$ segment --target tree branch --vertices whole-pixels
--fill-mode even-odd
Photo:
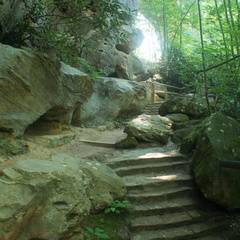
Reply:
[[[204,70],[195,71],[198,73],[204,72],[205,70],[205,72],[218,67],[223,65],[231,61],[235,60],[235,59],[240,57],[240,55],[238,55],[228,60],[221,63],[208,68]]]

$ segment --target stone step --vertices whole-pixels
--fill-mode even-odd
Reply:
[[[158,112],[152,112],[148,111],[150,112],[144,112],[145,114],[150,115],[159,115]]]
[[[152,203],[161,201],[165,201],[174,199],[179,197],[182,196],[188,197],[188,196],[192,197],[195,196],[196,188],[193,186],[188,186],[190,187],[184,186],[180,187],[167,189],[158,189],[148,192],[141,192],[143,191],[133,193],[129,192],[128,195],[128,200],[133,203],[137,204]]]
[[[194,238],[197,240],[226,240],[226,238],[220,234],[211,234],[211,235],[200,237]],[[230,240],[229,238],[228,240]]]
[[[140,191],[145,192],[149,192],[153,190],[159,189],[163,190],[173,188],[181,187],[185,186],[186,187],[191,186],[195,186],[192,176],[187,174],[180,174],[166,175],[162,175],[149,177],[139,176],[129,176],[122,178],[125,180],[128,193],[139,193]]]
[[[161,163],[168,162],[166,163],[180,161],[184,160],[184,157],[181,155],[175,154],[177,155],[172,156],[166,155],[168,156],[164,155],[161,157],[143,157],[139,158],[121,159],[117,159],[113,160],[110,162],[105,162],[105,164],[106,164],[113,169],[122,167],[126,167],[130,166],[146,164],[153,164],[163,162]]]
[[[146,176],[146,174],[149,174],[165,172],[168,170],[174,171],[175,168],[184,166],[184,165],[188,164],[188,161],[175,161],[173,162],[164,162],[154,163],[150,163],[139,165],[129,166],[125,167],[115,168],[114,170],[118,175],[122,177],[125,176],[129,176],[142,174]]]
[[[159,115],[159,114],[158,112],[160,107],[163,102],[162,100],[162,102],[154,103],[149,103],[145,108],[143,111],[145,114],[150,115]]]
[[[183,240],[190,239],[209,240],[224,240],[218,236],[217,238],[215,234],[213,234],[213,239],[211,233],[218,230],[221,230],[228,226],[224,223],[212,223],[206,222],[204,223],[195,223],[184,226],[177,227],[165,229],[166,230],[146,231],[142,231],[132,235],[131,240]],[[207,234],[208,236],[202,239],[196,237],[206,236]]]
[[[159,106],[148,106],[150,107],[146,107],[144,110],[144,112],[151,111],[157,111],[158,113],[159,109]]]
[[[164,230],[170,227],[176,227],[191,224],[192,222],[196,222],[201,220],[202,219],[202,215],[197,211],[193,210],[188,210],[190,211],[185,211],[174,213],[170,213],[162,215],[151,216],[137,217],[134,219],[130,221],[130,226],[133,231],[141,231]]]
[[[171,213],[175,213],[194,209],[199,203],[198,201],[187,197],[183,197],[181,198],[177,198],[169,200],[161,201],[154,203],[147,203],[139,205],[138,205],[134,203],[133,208],[133,216],[153,216],[166,214]]]

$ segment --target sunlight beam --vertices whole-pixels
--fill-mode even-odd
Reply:
[[[141,45],[135,52],[137,56],[149,62],[156,62],[160,60],[161,58],[161,50],[159,42],[158,37],[153,27],[150,23],[142,14],[138,13],[137,19],[136,22],[136,27],[140,29],[143,33],[144,35],[144,39]]]

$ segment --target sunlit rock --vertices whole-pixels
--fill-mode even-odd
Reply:
[[[164,144],[168,143],[169,134],[170,136],[172,122],[167,118],[163,117],[161,117],[158,115],[150,115],[142,114],[128,123],[129,124],[125,127],[124,132],[126,133],[130,136],[134,136],[136,139],[149,142],[160,142]]]

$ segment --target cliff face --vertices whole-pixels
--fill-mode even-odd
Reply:
[[[60,62],[59,60],[52,58],[48,55],[33,51],[17,49],[6,45],[0,44],[0,95],[1,99],[0,116],[0,131],[9,131],[14,133],[17,137],[22,135],[27,127],[41,117],[42,120],[53,120],[68,124],[71,123],[75,109],[85,101],[89,99],[93,92],[93,83],[87,75],[71,67]]]
[[[138,1],[119,0],[115,10],[111,10],[111,5],[105,5],[107,17],[103,21],[103,26],[96,28],[96,16],[105,17],[105,12],[95,15],[96,10],[103,11],[97,8],[102,1],[91,1],[82,9],[83,13],[77,20],[76,29],[69,29],[74,26],[66,24],[62,19],[69,18],[68,11],[75,11],[72,4],[68,9],[67,5],[54,5],[54,8],[47,9],[44,4],[44,10],[52,11],[55,23],[51,26],[50,19],[41,19],[35,21],[37,32],[33,32],[33,37],[24,33],[27,40],[19,43],[29,44],[31,48],[15,48],[6,44],[0,44],[0,95],[1,99],[0,118],[0,131],[12,132],[15,137],[21,137],[27,128],[35,122],[44,121],[55,121],[65,124],[73,124],[77,126],[93,126],[108,124],[119,118],[131,116],[140,112],[146,104],[146,92],[144,87],[134,81],[124,81],[123,79],[130,80],[134,79],[133,62],[137,60],[132,54],[133,50],[138,47],[141,41],[141,32],[132,26],[138,5]],[[103,69],[106,76],[93,83],[88,75],[62,62],[55,56],[55,52],[36,44],[47,44],[49,39],[42,39],[43,35],[49,37],[51,27],[62,25],[56,23],[57,19],[65,26],[56,30],[61,34],[73,33],[68,39],[76,40],[80,36],[90,44],[81,51],[83,47],[80,40],[73,46],[79,58],[87,60],[95,69]],[[0,42],[19,40],[16,34],[23,33],[19,29],[30,19],[25,16],[32,10],[25,7],[34,5],[25,5],[39,1],[6,0],[1,2],[0,11]],[[118,21],[125,25],[117,25],[117,31],[112,31],[111,27],[114,23],[114,16],[110,15],[111,11],[119,12],[127,18]],[[41,21],[45,21],[50,24],[49,31],[48,35],[44,35],[40,30],[45,25],[41,25]],[[77,56],[67,52],[69,59]],[[35,43],[39,50],[32,49]],[[67,0],[62,2],[67,3],[72,1]],[[80,33],[74,36],[74,31]],[[40,2],[50,2],[44,0]],[[33,27],[32,22],[29,27]]]
[[[44,48],[53,40],[57,42],[65,48],[61,54],[67,57],[74,54],[74,58],[79,58],[87,60],[91,65],[95,69],[103,71],[105,76],[121,78],[132,80],[135,78],[134,74],[136,73],[133,67],[133,59],[132,52],[139,47],[143,39],[141,31],[133,26],[134,21],[139,5],[139,0],[122,0],[114,1],[113,7],[109,4],[103,4],[97,0],[89,1],[88,5],[80,7],[72,5],[70,0],[62,1],[54,1],[56,5],[50,5],[44,0],[31,2],[33,1],[11,0],[2,0],[0,4],[0,42],[6,44],[16,46],[16,41],[20,41],[19,45]],[[42,18],[37,16],[37,14],[47,15],[51,15],[51,17]],[[70,45],[75,47],[74,52],[68,49]],[[25,29],[28,24],[32,30],[30,31]],[[75,24],[69,24],[70,18]],[[40,7],[36,7],[39,2],[41,3]],[[18,33],[23,40],[19,40]],[[54,38],[49,35],[55,34]],[[25,30],[30,32],[24,33]]]
[[[91,62],[95,66],[99,69],[103,69],[106,75],[107,76],[120,78],[133,80],[135,72],[134,73],[132,58],[132,52],[141,45],[143,39],[143,35],[141,31],[133,26],[134,19],[136,16],[136,11],[139,7],[139,3],[138,0],[134,0],[130,1],[126,0],[119,0],[123,7],[129,13],[128,19],[125,19],[125,24],[120,27],[117,35],[111,36],[102,35],[97,31],[91,31],[89,38],[96,39],[95,44],[94,50],[89,52],[85,53],[83,57]]]

